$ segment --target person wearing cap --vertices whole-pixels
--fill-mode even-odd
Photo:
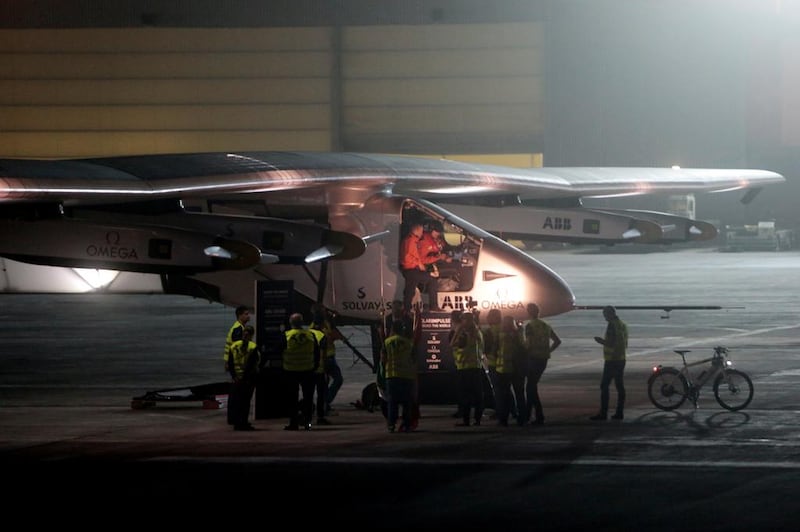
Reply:
[[[589,419],[594,420],[607,420],[607,415],[609,403],[609,389],[611,381],[614,380],[617,392],[617,403],[616,412],[611,419],[622,420],[624,416],[623,412],[626,395],[623,377],[626,360],[626,353],[628,342],[628,330],[626,324],[617,316],[616,309],[612,306],[604,306],[603,311],[603,316],[608,323],[604,337],[594,337],[595,341],[603,346],[604,366],[600,384],[601,392],[601,405],[599,413]]]

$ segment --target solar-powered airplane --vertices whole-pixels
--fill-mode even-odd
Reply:
[[[581,197],[748,190],[745,199],[750,200],[761,187],[785,181],[780,174],[763,170],[655,168],[510,168],[424,158],[356,153],[245,152],[147,155],[73,160],[0,159],[0,254],[4,269],[0,292],[36,292],[85,291],[88,283],[99,292],[159,292],[191,295],[231,305],[252,304],[255,280],[292,280],[297,301],[319,301],[339,315],[340,323],[375,323],[393,300],[401,299],[405,281],[398,265],[400,243],[411,222],[441,223],[452,251],[450,266],[440,275],[437,306],[444,310],[501,308],[504,313],[524,320],[526,303],[537,302],[544,317],[576,309],[574,295],[563,279],[545,265],[499,237],[572,242],[673,242],[711,238],[717,234],[712,224],[657,212],[585,209]]]

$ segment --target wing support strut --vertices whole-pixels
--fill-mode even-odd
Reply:
[[[680,306],[674,305],[660,305],[640,306],[636,305],[628,306],[618,306],[614,305],[614,308],[620,310],[660,310],[665,313],[660,317],[663,319],[669,319],[671,310],[707,310],[740,309],[746,308],[741,306],[733,307],[712,306],[692,305],[684,305]],[[575,305],[572,310],[601,310],[607,305]]]

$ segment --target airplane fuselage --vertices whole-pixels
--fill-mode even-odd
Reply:
[[[230,305],[253,305],[255,281],[291,279],[298,297],[298,309],[319,299],[345,322],[375,322],[391,307],[393,301],[402,300],[405,280],[399,266],[400,244],[412,220],[425,224],[443,223],[450,250],[448,262],[441,265],[436,305],[444,311],[500,309],[518,319],[525,319],[525,304],[536,301],[545,316],[571,311],[575,298],[566,283],[554,272],[525,253],[429,201],[377,193],[355,208],[337,210],[329,214],[327,228],[323,225],[211,213],[176,213],[154,216],[135,215],[104,217],[102,211],[84,211],[77,218],[5,219],[8,249],[1,250],[8,258],[28,263],[66,268],[58,277],[45,268],[7,268],[5,291],[61,291],[76,292],[77,268],[119,270],[120,276],[108,276],[109,282],[86,289],[108,292],[154,291],[152,276],[130,277],[132,272],[159,274],[161,291],[197,296]],[[302,257],[327,242],[337,242],[355,250],[341,260],[304,262]],[[223,259],[203,253],[212,244],[230,251],[232,257]],[[417,293],[413,302],[422,309],[432,304],[426,293]],[[258,260],[268,253],[283,253],[280,262]],[[62,276],[70,282],[54,282]],[[362,239],[369,243],[357,249]]]
[[[380,235],[367,245],[363,254],[350,260],[330,261],[325,272],[322,265],[306,266],[307,272],[294,265],[273,264],[252,269],[248,277],[247,271],[199,273],[192,278],[218,287],[220,300],[229,303],[247,301],[252,293],[252,282],[259,280],[293,280],[296,291],[309,300],[317,299],[321,281],[326,284],[322,298],[325,305],[346,320],[370,322],[378,320],[395,300],[402,300],[405,281],[399,266],[400,243],[411,218],[428,223],[436,221],[444,223],[448,237],[455,241],[450,262],[443,265],[437,282],[439,287],[437,306],[445,311],[477,309],[483,311],[498,308],[518,319],[525,319],[527,302],[537,302],[544,316],[563,313],[573,309],[574,296],[565,282],[554,272],[522,251],[430,202],[402,197],[375,195],[359,207],[330,217],[331,229],[364,237]],[[431,304],[426,294],[419,293],[414,302],[423,308]]]

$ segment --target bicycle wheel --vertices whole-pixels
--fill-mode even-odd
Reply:
[[[728,369],[720,373],[715,380],[713,387],[715,397],[719,404],[724,408],[731,411],[737,411],[746,407],[752,400],[754,389],[751,379],[744,372],[734,369]]]
[[[670,367],[665,367],[653,373],[648,380],[648,395],[652,403],[658,408],[666,411],[677,409],[683,404],[687,397],[688,391],[688,384],[684,376],[677,369]]]

